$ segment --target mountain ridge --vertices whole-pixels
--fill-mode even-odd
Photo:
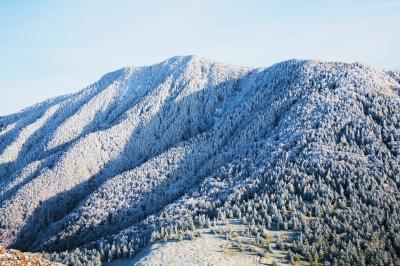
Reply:
[[[151,231],[174,224],[184,228],[202,212],[211,217],[223,208],[258,197],[253,193],[269,196],[286,189],[298,197],[294,215],[290,216],[284,211],[271,207],[274,227],[290,222],[293,230],[303,231],[294,223],[308,212],[315,212],[316,198],[325,209],[316,212],[332,214],[331,206],[335,203],[357,201],[354,212],[362,217],[357,208],[367,206],[367,200],[362,195],[355,197],[340,192],[347,183],[363,188],[362,180],[379,184],[377,188],[384,206],[398,205],[399,187],[398,165],[400,152],[399,113],[400,102],[397,90],[400,86],[394,75],[356,63],[352,64],[303,60],[289,60],[264,69],[239,68],[194,56],[172,57],[158,64],[144,67],[123,68],[105,75],[100,81],[77,93],[52,99],[20,112],[0,119],[0,242],[24,250],[59,252],[80,247],[89,253],[96,249],[104,261],[115,258],[115,254],[103,254],[113,246],[131,244],[130,249],[137,250],[147,241]],[[311,196],[318,185],[333,195],[326,198]],[[346,175],[348,180],[338,185],[327,177],[328,168],[339,181]],[[302,186],[310,183],[315,184],[304,193]],[[360,166],[364,167],[369,173],[357,173]],[[289,184],[297,182],[292,188],[282,184],[283,179]],[[380,170],[387,177],[377,178]],[[279,196],[274,196],[276,201],[281,205]]]

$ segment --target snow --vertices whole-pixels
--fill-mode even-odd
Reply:
[[[225,236],[214,232],[209,229],[196,229],[195,234],[200,233],[200,237],[196,237],[192,240],[161,242],[154,243],[143,250],[132,259],[118,260],[104,264],[106,266],[128,266],[139,265],[144,266],[167,265],[175,266],[182,265],[195,266],[218,265],[230,265],[234,266],[249,265],[260,265],[271,264],[276,261],[280,265],[289,265],[285,258],[285,253],[275,250],[268,253],[268,257],[263,257],[253,252],[247,251],[241,251],[234,248],[237,241],[229,239],[228,241]],[[216,232],[228,230],[232,233],[243,233],[247,228],[233,219],[226,225],[220,224],[213,228]],[[272,232],[276,235],[285,236],[288,232]]]
[[[160,223],[168,225],[178,221],[183,224],[183,214],[207,213],[215,203],[221,204],[252,189],[260,189],[260,185],[273,180],[276,187],[285,187],[276,180],[292,177],[287,182],[309,173],[292,172],[286,166],[301,168],[310,164],[315,173],[322,173],[326,162],[335,159],[343,173],[365,171],[371,173],[386,172],[387,191],[398,191],[394,177],[399,165],[400,140],[399,123],[400,97],[394,92],[399,85],[395,78],[385,72],[362,65],[302,60],[290,60],[262,69],[236,67],[194,56],[173,57],[153,66],[124,68],[108,74],[99,81],[78,93],[49,100],[18,113],[0,119],[0,242],[6,233],[20,238],[16,244],[26,249],[53,249],[65,250],[71,246],[84,248],[91,243],[107,237],[107,241],[118,243],[121,238],[131,236]],[[190,245],[169,243],[154,250],[155,257],[162,253],[167,262],[165,249],[172,251],[183,247],[190,254]],[[195,246],[201,249],[202,241],[216,248],[220,241],[207,236]],[[18,240],[7,238],[11,242]]]
[[[17,158],[23,150],[22,149],[23,146],[35,132],[41,128],[55,113],[58,109],[60,105],[56,105],[47,110],[45,114],[33,123],[27,126],[21,131],[16,139],[10,144],[8,146],[3,152],[0,156],[0,164],[8,163],[13,161],[17,159]]]

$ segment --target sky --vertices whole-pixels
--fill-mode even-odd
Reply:
[[[12,113],[47,98],[78,91],[99,79],[103,74],[125,66],[137,66],[153,64],[173,56],[194,54],[218,61],[244,66],[267,66],[288,59],[317,59],[329,61],[360,62],[384,69],[400,69],[400,0],[290,0],[197,0],[150,0],[144,1],[126,0],[58,0],[0,0],[0,116]]]

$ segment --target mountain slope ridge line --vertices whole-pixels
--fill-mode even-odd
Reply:
[[[306,60],[289,60],[264,68],[242,68],[214,62],[195,56],[175,57],[151,66],[120,69],[104,76],[101,81],[81,92],[60,99],[77,103],[72,111],[67,105],[55,112],[51,120],[32,133],[33,139],[14,146],[7,145],[24,132],[9,129],[10,125],[18,122],[26,111],[0,119],[0,140],[10,152],[27,151],[24,157],[9,157],[10,163],[0,163],[0,243],[27,251],[57,252],[51,259],[69,264],[78,257],[82,264],[97,257],[104,261],[133,255],[149,242],[152,232],[185,230],[204,218],[244,215],[246,221],[260,230],[285,228],[297,232],[291,250],[310,261],[315,258],[315,251],[326,254],[332,247],[329,241],[306,246],[304,242],[312,243],[312,232],[322,239],[330,239],[345,232],[355,237],[340,243],[346,246],[346,257],[334,252],[326,257],[328,261],[349,259],[353,262],[364,260],[376,264],[383,251],[392,262],[398,260],[395,232],[399,229],[398,203],[400,178],[400,98],[397,91],[400,86],[395,75],[356,63],[352,64]],[[371,243],[367,230],[356,224],[363,219],[380,229],[374,235],[376,242],[392,243],[386,248],[372,245],[367,252],[353,252],[351,247],[360,248],[354,243]],[[46,112],[54,99],[27,109],[33,114]],[[392,220],[377,224],[382,215]],[[39,138],[46,132],[52,132],[46,139]],[[85,98],[89,90],[98,92]],[[79,97],[86,100],[79,105]],[[341,226],[333,229],[333,223]]]

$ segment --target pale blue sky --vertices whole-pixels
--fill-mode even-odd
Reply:
[[[240,1],[228,0],[174,0],[170,1],[74,0],[57,1],[53,0],[0,0],[0,115],[7,114],[50,97],[77,91],[95,81],[103,74],[124,66],[151,64],[176,55],[194,54],[238,65],[257,66],[267,66],[280,61],[292,58],[305,58],[351,62],[358,61],[382,68],[400,68],[400,0],[337,0],[333,1],[311,0]]]

